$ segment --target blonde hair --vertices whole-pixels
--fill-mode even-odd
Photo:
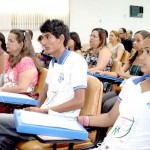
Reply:
[[[109,33],[114,33],[114,34],[117,38],[117,42],[120,43],[121,41],[120,37],[118,32],[114,30],[113,30]]]

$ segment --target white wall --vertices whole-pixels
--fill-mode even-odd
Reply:
[[[70,31],[76,31],[80,36],[82,44],[87,43],[88,43],[90,34],[92,29],[96,27],[99,27],[107,29],[109,33],[112,29],[117,30],[121,27],[125,27],[127,30],[129,29],[133,30],[133,32],[143,29],[150,31],[150,23],[149,19],[150,13],[149,6],[150,8],[150,0],[70,0]],[[129,17],[129,6],[131,5],[144,6],[144,11],[143,18],[137,18]],[[37,38],[40,33],[39,31],[34,31],[34,39],[37,40]],[[8,32],[10,31],[2,31],[5,35],[7,39]]]
[[[71,9],[70,10],[70,31],[76,31],[80,36],[82,43],[82,44],[87,43],[88,43],[91,30],[96,27],[100,27],[108,30],[109,33],[112,29],[119,31],[117,30],[121,27],[122,27],[133,30],[133,32],[135,32],[142,29],[148,30],[150,33],[150,10],[149,8],[150,4],[150,0],[71,0],[70,5]],[[129,6],[132,5],[143,6],[144,8],[143,18],[137,18],[129,17]]]

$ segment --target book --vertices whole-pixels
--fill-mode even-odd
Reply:
[[[65,138],[81,140],[87,140],[88,136],[88,133],[77,120],[77,118],[75,117],[68,117],[60,115],[54,115],[46,114],[35,112],[31,112],[23,110],[15,110],[14,113],[15,119],[15,123],[17,131],[18,132],[32,134],[42,135],[56,137],[61,138]]]
[[[14,93],[6,92],[0,92],[0,103],[16,104],[19,105],[29,105],[36,106],[38,103],[38,101],[26,95]]]

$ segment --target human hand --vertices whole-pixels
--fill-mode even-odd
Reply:
[[[83,121],[82,116],[78,116],[77,119],[80,124],[82,124],[82,119]]]
[[[43,112],[41,111],[43,110],[38,107],[27,107],[22,109],[26,110],[24,111],[28,111],[39,112]]]
[[[99,73],[101,75],[105,75],[105,71],[97,71],[94,73]]]
[[[103,75],[105,75],[105,72],[103,71],[97,70],[99,69],[90,68],[89,70],[88,68],[88,73],[89,71],[92,75],[96,73]]]

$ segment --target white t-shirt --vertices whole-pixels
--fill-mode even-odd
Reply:
[[[150,149],[150,91],[142,93],[141,90],[140,83],[136,84],[132,81],[136,78],[140,78],[138,77],[133,77],[129,79],[128,79],[125,84],[120,94],[119,95],[119,99],[121,102],[119,108],[120,115],[119,116],[113,127],[104,140],[105,144],[109,146],[111,150],[146,150]]]
[[[83,57],[78,54],[75,53],[68,50],[66,50],[56,64],[55,59],[51,59],[53,60],[50,62],[48,74],[46,80],[46,82],[48,85],[47,99],[41,107],[43,108],[47,108],[59,105],[66,102],[70,100],[74,97],[74,90],[87,87],[87,64]],[[80,112],[80,109],[76,110],[75,110],[68,112],[64,112],[64,114],[72,116],[78,116]]]

